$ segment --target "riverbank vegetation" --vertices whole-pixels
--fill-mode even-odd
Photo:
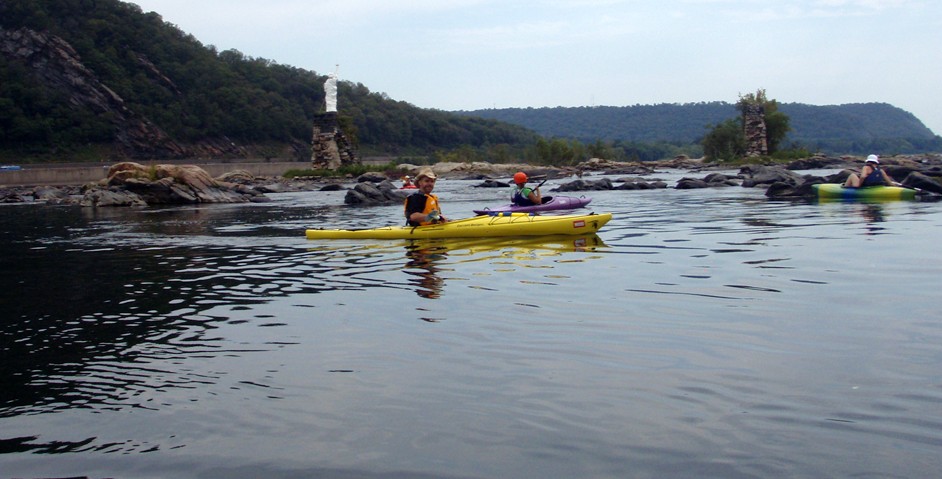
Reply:
[[[393,161],[389,163],[380,165],[368,165],[362,164],[344,165],[334,170],[324,169],[292,169],[285,172],[282,176],[285,178],[301,178],[306,177],[329,178],[357,177],[369,172],[390,173],[398,171],[399,162]]]

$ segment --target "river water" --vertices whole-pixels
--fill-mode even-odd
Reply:
[[[594,201],[583,211],[612,212],[615,218],[596,236],[503,241],[307,241],[304,228],[400,224],[401,207],[352,208],[343,206],[343,191],[275,194],[272,203],[136,209],[89,209],[35,205],[0,206],[0,381],[0,477],[243,478],[399,478],[936,477],[942,468],[942,321],[938,312],[942,275],[942,203],[900,202],[869,204],[770,201],[760,189],[736,188],[589,192]],[[457,219],[482,206],[503,204],[506,191],[473,187],[478,181],[443,180],[437,186],[446,214]],[[674,181],[684,173],[665,171],[649,177]]]

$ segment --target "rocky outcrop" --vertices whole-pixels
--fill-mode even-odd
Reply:
[[[832,182],[820,177],[808,177],[799,184],[783,182],[772,183],[767,189],[765,195],[770,198],[815,198],[817,194],[812,187],[813,184],[826,183]]]
[[[475,180],[480,179],[511,178],[516,172],[521,171],[526,173],[532,178],[542,177],[553,178],[561,178],[570,176],[572,172],[562,168],[530,165],[524,164],[504,164],[484,162],[470,162],[466,163],[450,162],[441,162],[433,165],[400,164],[398,168],[407,174],[414,175],[424,168],[431,168],[439,178],[443,178]]]
[[[71,194],[68,189],[44,186],[33,188],[32,195],[35,201],[45,202],[47,204],[61,204],[68,203]]]
[[[107,180],[82,187],[17,187],[0,189],[0,203],[84,204],[90,206],[161,204],[180,204],[222,202],[269,201],[265,193],[304,191],[338,191],[347,189],[343,179],[256,177],[246,171],[232,171],[214,179],[194,165],[162,165],[146,167],[136,163],[123,163],[112,166]],[[842,170],[826,176],[799,175],[793,171],[795,165],[744,165],[736,176],[712,172],[701,178],[682,178],[673,188],[682,189],[735,186],[754,187],[767,186],[766,195],[771,198],[806,198],[815,196],[811,186],[816,183],[843,183],[851,172],[858,172],[863,159],[850,159],[836,163],[831,159],[818,159],[833,167],[847,166]],[[905,157],[881,158],[881,165],[905,186],[920,189],[920,197],[929,200],[939,198],[942,192],[942,155],[913,155]],[[346,205],[363,206],[401,204],[404,198],[416,190],[401,190],[382,175],[366,174],[357,178],[355,188],[348,190],[345,200]],[[632,190],[669,188],[664,181],[632,177],[615,179],[603,178],[592,180],[581,178],[560,185],[551,191]],[[521,165],[501,165],[496,168],[488,163],[474,163],[461,167],[441,163],[439,175],[463,179],[484,176],[499,171],[541,171],[549,178],[556,174],[571,175],[565,168],[552,175],[546,168]],[[509,182],[488,178],[475,187],[509,187]],[[594,164],[605,169],[618,165],[601,161]],[[687,165],[688,169],[699,170],[698,161]],[[480,169],[470,165],[484,165]]]
[[[750,165],[746,165],[740,168],[739,174],[744,178],[741,186],[748,187],[754,187],[762,185],[770,185],[777,182],[783,182],[793,184],[797,184],[803,181],[803,177],[793,172],[782,166]]]
[[[603,178],[596,180],[586,180],[581,178],[576,180],[559,186],[552,191],[564,192],[585,191],[608,190],[616,189],[613,183],[609,178]]]
[[[33,203],[96,206],[135,206],[151,204],[178,204],[236,202],[266,202],[270,200],[265,194],[272,193],[315,191],[339,191],[347,188],[338,179],[310,178],[294,178],[255,176],[244,170],[233,170],[212,179],[203,169],[193,165],[167,165],[145,166],[132,162],[118,163],[109,168],[107,179],[78,186],[19,186],[0,188],[0,203]]]
[[[913,172],[905,178],[902,184],[906,186],[920,190],[937,194],[942,194],[942,183],[938,179],[938,175],[935,179],[925,174],[918,172]]]
[[[147,206],[147,202],[139,195],[135,193],[115,187],[110,188],[90,188],[82,197],[79,204],[84,207],[108,207]]]
[[[356,181],[359,183],[367,182],[374,183],[381,183],[388,180],[385,174],[377,172],[366,172],[357,177]]]
[[[32,202],[32,197],[28,200],[24,194],[25,192],[19,189],[11,189],[0,192],[0,203],[23,203]]]
[[[509,188],[511,185],[511,183],[492,179],[487,179],[482,183],[473,187],[480,188]]]
[[[668,185],[662,181],[627,181],[614,188],[618,190],[639,190],[662,189],[667,188]]]
[[[352,189],[348,191],[345,197],[345,204],[356,206],[370,206],[402,204],[406,197],[416,190],[401,190],[394,186],[389,181],[385,181],[377,185],[367,182],[360,182]]]
[[[821,169],[838,168],[854,161],[852,157],[830,157],[818,154],[808,158],[799,159],[791,162],[785,167],[789,170],[814,170]]]
[[[82,194],[82,188],[75,186],[62,187],[44,186],[36,186],[34,187],[17,187],[0,189],[0,203],[38,203],[54,205],[63,204],[77,204]]]
[[[111,118],[117,144],[122,151],[131,156],[147,155],[153,157],[186,157],[190,152],[174,141],[156,125],[128,108],[124,100],[113,90],[101,82],[93,72],[85,66],[75,49],[66,41],[56,36],[23,28],[15,30],[0,30],[0,53],[10,60],[20,63],[28,67],[39,81],[51,88],[68,93],[70,106],[87,109],[97,114]]]
[[[725,175],[717,173],[711,173],[701,179],[684,177],[686,178],[679,179],[674,189],[690,189],[716,187],[739,186],[740,184],[734,179]]]
[[[231,203],[257,202],[267,200],[262,193],[242,185],[217,181],[201,168],[194,165],[157,165],[148,167],[134,162],[125,162],[112,165],[105,180],[87,189],[81,202],[82,206],[130,206],[164,204]]]

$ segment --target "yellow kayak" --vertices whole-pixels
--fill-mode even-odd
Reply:
[[[485,215],[452,221],[440,224],[416,227],[404,226],[394,226],[365,229],[306,229],[306,239],[413,239],[436,238],[484,238],[520,236],[571,235],[594,234],[612,218],[612,213],[581,215],[549,216],[536,216],[525,213],[500,213],[502,214]]]

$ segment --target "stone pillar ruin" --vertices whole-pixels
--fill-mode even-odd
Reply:
[[[355,150],[352,144],[340,128],[336,111],[317,115],[314,119],[312,146],[312,169],[318,169],[335,170],[344,165],[355,164],[359,163]]]
[[[745,157],[768,156],[768,151],[767,130],[766,126],[763,106],[758,104],[747,104],[742,107],[744,136],[746,144]]]
[[[335,170],[344,165],[359,163],[352,143],[343,132],[338,122],[337,103],[337,79],[339,75],[335,72],[328,75],[324,85],[325,95],[325,113],[318,114],[314,119],[312,142],[312,155],[311,159],[313,169]]]

